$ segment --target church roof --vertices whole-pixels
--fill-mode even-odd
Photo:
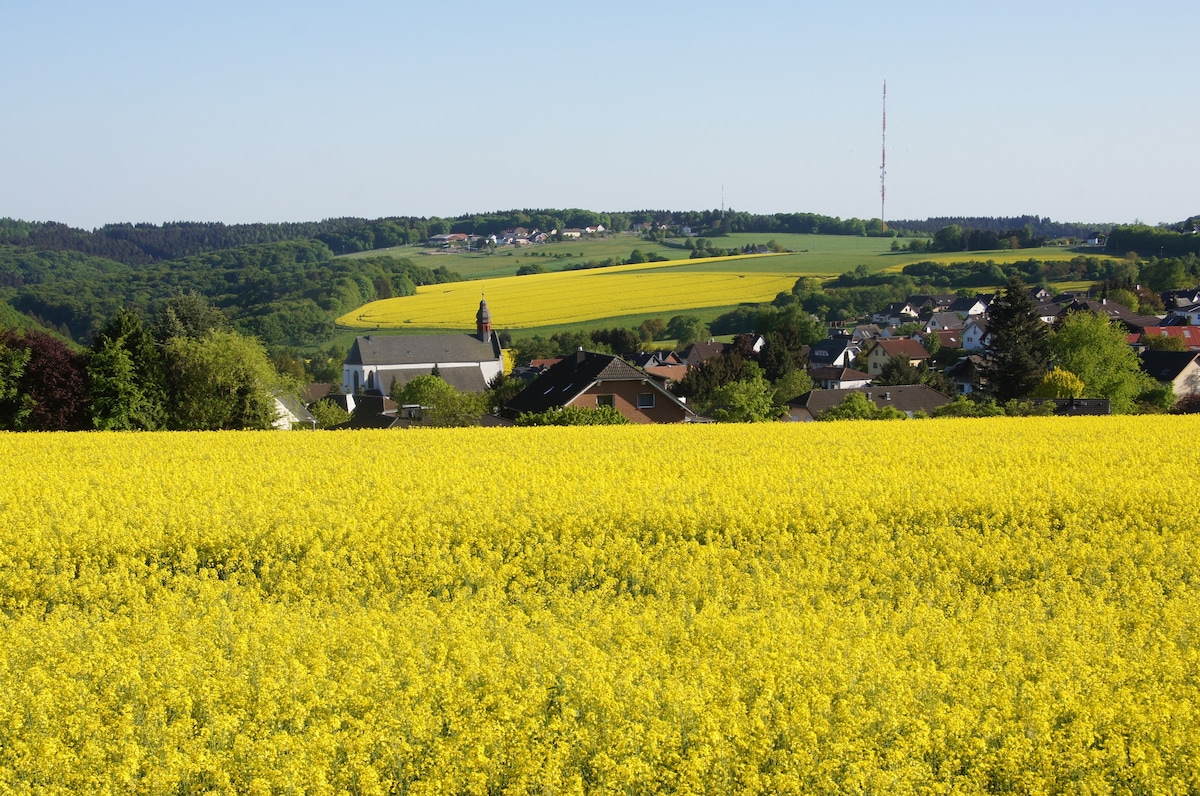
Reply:
[[[500,359],[501,355],[500,343],[495,333],[490,334],[486,342],[474,335],[465,333],[430,335],[370,335],[356,339],[345,361],[346,365],[411,365],[427,363],[443,365],[458,362],[473,363]]]

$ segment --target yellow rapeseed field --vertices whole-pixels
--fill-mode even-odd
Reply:
[[[1200,535],[1195,505],[1200,416],[701,426],[428,430],[402,432],[0,434],[0,792],[21,794],[346,793],[370,794],[607,793],[1197,793],[1200,788]]]
[[[693,309],[770,300],[792,288],[797,276],[768,273],[682,272],[673,269],[704,262],[700,259],[487,279],[483,282],[462,282],[420,286],[415,295],[374,301],[338,319],[339,324],[357,328],[402,327],[408,325],[419,328],[470,328],[481,296],[485,292],[499,327],[517,329],[577,322],[622,315],[678,313]]]

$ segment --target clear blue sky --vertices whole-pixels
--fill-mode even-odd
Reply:
[[[887,218],[1036,214],[1062,221],[1163,223],[1200,213],[1200,103],[1196,95],[1200,2],[1029,2],[708,2],[508,3],[306,2],[88,2],[0,2],[0,72],[4,107],[0,129],[0,216],[57,221],[87,228],[120,221],[305,221],[337,216],[442,215],[523,207],[581,207],[595,210],[702,209],[726,206],[754,212],[808,212],[868,218],[880,215],[881,85],[887,79]]]

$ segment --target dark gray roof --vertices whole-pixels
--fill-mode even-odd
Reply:
[[[426,363],[477,362],[500,359],[501,351],[498,337],[494,331],[486,342],[472,334],[465,333],[430,335],[372,335],[357,337],[346,359],[347,365],[371,365],[382,366]]]
[[[1040,399],[1031,399],[1032,403],[1039,405],[1050,403],[1054,405],[1054,415],[1059,416],[1107,415],[1111,414],[1111,403],[1109,399],[1087,398],[1044,398]]]
[[[598,381],[634,381],[643,382],[661,394],[678,403],[678,399],[658,385],[656,381],[647,374],[616,356],[578,350],[576,354],[566,357],[542,373],[524,390],[512,398],[505,408],[504,415],[514,417],[526,412],[538,413],[565,406]]]
[[[1064,306],[1059,313],[1059,317],[1064,317],[1072,312],[1081,311],[1087,311],[1123,323],[1131,332],[1139,332],[1145,328],[1159,325],[1162,320],[1155,316],[1138,315],[1123,305],[1109,300],[1101,299],[1099,300],[1077,300]]]
[[[954,294],[917,294],[909,297],[907,301],[912,306],[919,308],[929,305],[936,307],[943,307],[948,306],[960,297]]]
[[[986,302],[982,297],[978,295],[974,297],[963,297],[956,299],[953,303],[949,305],[948,310],[957,313],[967,313],[978,304],[982,303],[986,306]]]
[[[965,322],[958,313],[948,312],[934,312],[931,317],[931,321],[936,320],[947,329],[960,329],[964,327]]]
[[[848,348],[858,346],[850,338],[840,337],[822,340],[812,345],[808,354],[810,366],[826,366],[843,356]]]
[[[935,409],[951,401],[948,397],[924,385],[892,385],[842,389],[814,390],[800,396],[789,403],[793,406],[806,409],[814,416],[841,403],[851,393],[864,393],[868,399],[881,408],[890,406],[909,414],[918,411],[924,411],[930,413]]]
[[[828,367],[815,368],[810,372],[810,376],[814,379],[837,380],[869,380],[872,378],[869,374],[850,368]]]
[[[1188,365],[1197,359],[1200,354],[1194,351],[1177,352],[1173,351],[1147,350],[1139,354],[1142,370],[1146,373],[1160,382],[1167,382],[1174,381]]]
[[[439,366],[437,374],[440,378],[459,392],[481,393],[489,389],[483,374],[478,366],[455,367]],[[380,371],[379,380],[387,383],[383,386],[390,395],[393,385],[401,389],[418,377],[432,375],[432,370],[403,369]]]

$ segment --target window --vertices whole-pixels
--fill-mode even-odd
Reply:
[[[614,396],[611,394],[604,394],[602,395],[597,395],[596,402],[597,407],[614,407]]]
[[[652,393],[639,393],[637,397],[637,407],[643,409],[655,407],[655,395]]]

